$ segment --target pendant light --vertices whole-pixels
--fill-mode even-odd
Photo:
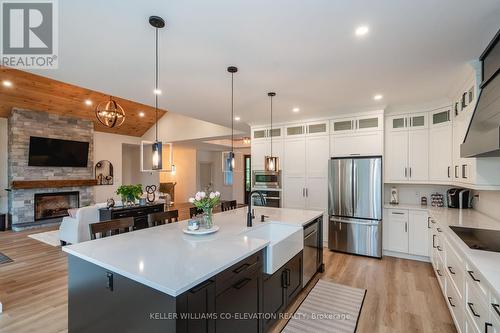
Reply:
[[[158,84],[159,71],[158,66],[159,57],[158,44],[158,36],[159,30],[165,26],[165,21],[161,17],[157,16],[149,16],[149,22],[155,29],[155,87],[154,91],[155,99],[155,141],[152,146],[152,170],[162,170],[162,143],[158,139],[158,99],[161,92],[159,89]]]
[[[96,117],[100,123],[109,128],[115,128],[120,127],[123,123],[125,119],[125,113],[123,108],[109,95],[109,100],[101,102],[97,106],[95,111]]]
[[[227,69],[228,72],[231,73],[231,150],[227,156],[228,161],[229,165],[229,171],[233,171],[235,167],[234,141],[234,75],[238,70],[238,68],[234,66],[229,66]]]
[[[271,118],[270,125],[270,150],[271,148],[270,156],[266,156],[264,162],[266,172],[267,171],[278,171],[278,157],[273,156],[273,146],[272,142],[273,134],[273,97],[277,95],[276,94],[275,92],[270,92],[267,94],[270,98],[270,114]]]

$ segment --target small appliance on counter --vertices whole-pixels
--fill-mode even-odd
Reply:
[[[447,191],[447,195],[448,207],[451,208],[455,208],[462,209],[471,208],[471,195],[470,190],[457,188],[452,188]]]
[[[422,196],[421,199],[421,205],[423,206],[427,206],[428,202],[427,198],[426,196]]]
[[[435,193],[431,194],[431,206],[434,207],[444,207],[444,201],[443,194],[438,193]]]
[[[390,204],[399,204],[399,196],[398,189],[396,187],[392,187],[391,189]]]

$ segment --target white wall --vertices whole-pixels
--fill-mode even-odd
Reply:
[[[426,196],[428,200],[428,205],[431,205],[431,200],[430,195],[437,192],[446,196],[446,191],[452,186],[436,185],[424,185],[402,184],[384,184],[384,198],[386,202],[390,202],[390,191],[393,186],[397,188],[399,192],[399,204],[420,204],[421,196]]]
[[[474,194],[480,196],[474,198],[473,203],[473,207],[477,210],[484,214],[500,221],[500,191],[475,191]]]
[[[158,123],[159,129],[159,137],[160,141],[167,142],[184,141],[205,138],[213,138],[223,136],[227,136],[231,134],[231,129],[229,128],[212,123],[196,119],[171,112],[169,112],[161,118]],[[147,131],[143,137],[144,140],[154,141],[155,137],[155,127],[153,126]],[[235,131],[235,134],[240,134],[240,131]]]
[[[192,148],[181,147],[174,144],[173,149],[173,160],[176,167],[176,173],[164,172],[160,172],[160,182],[176,182],[175,191],[175,202],[187,202],[189,197],[192,197],[196,192],[196,150]]]
[[[8,136],[7,132],[8,128],[8,120],[5,118],[0,118],[0,213],[7,213],[7,204],[8,202],[7,197],[7,193],[4,189],[8,188],[8,176],[7,172],[8,164],[7,165],[8,157],[7,151],[8,143]]]
[[[159,186],[160,177],[158,172],[141,172],[140,159],[141,159],[140,152],[140,145],[122,144],[122,184],[143,184],[143,189],[148,185],[155,185]]]
[[[109,198],[119,199],[115,192],[118,187],[122,184],[122,144],[140,144],[142,138],[99,132],[94,132],[94,162],[96,163],[101,160],[108,160],[113,164],[114,172],[114,184],[110,185],[94,186],[94,197],[96,202],[104,202]]]

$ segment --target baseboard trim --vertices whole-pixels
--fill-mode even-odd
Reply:
[[[421,256],[408,254],[406,253],[395,252],[393,251],[384,250],[383,253],[384,256],[387,256],[400,258],[404,259],[413,260],[419,261],[426,262],[430,263],[430,257]]]

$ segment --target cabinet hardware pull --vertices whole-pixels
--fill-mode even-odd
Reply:
[[[114,289],[114,282],[113,273],[109,272],[107,272],[106,275],[107,279],[107,283],[106,288],[113,292]]]
[[[413,177],[412,176],[412,169],[410,166],[409,171],[409,178]]]
[[[404,168],[405,178],[407,178],[407,167]]]
[[[435,224],[437,222],[435,220],[431,219],[431,223]]]
[[[408,230],[408,224],[409,223],[405,222],[405,231],[407,234]]]
[[[451,167],[449,165],[447,169],[447,175],[449,179],[450,177],[450,171]]]
[[[436,248],[435,242],[435,238],[436,236],[434,233],[432,236],[432,244],[433,248]]]
[[[485,322],[485,333],[488,333],[489,329],[489,327],[492,327],[493,325],[491,323]]]
[[[463,179],[467,179],[466,175],[466,171],[467,165],[462,165],[462,177]]]
[[[199,291],[212,283],[212,281],[210,280],[208,280],[191,289],[190,290],[191,293],[195,293]]]
[[[453,267],[452,266],[448,266],[448,269],[451,274],[455,275],[456,273],[457,272],[453,271]]]
[[[428,217],[428,222],[427,220],[428,228],[428,229],[432,228],[430,226],[430,217]]]
[[[246,269],[251,265],[247,263],[245,263],[243,264],[237,268],[233,270],[233,272],[238,274],[239,273]]]
[[[302,191],[303,197],[305,197],[305,189],[304,187]]]
[[[443,251],[442,247],[438,245],[437,247],[438,251]]]
[[[438,275],[438,276],[442,277],[443,276],[440,270],[438,268],[436,271]]]
[[[478,279],[473,275],[474,273],[474,271],[467,270],[469,271],[467,271],[468,273],[475,282],[480,282],[480,279]]]
[[[287,271],[286,269],[282,271],[281,280],[281,284],[283,288],[286,288],[287,286]]]
[[[480,318],[480,316],[474,309],[474,307],[473,309],[474,304],[470,302],[467,303],[467,304],[470,310],[474,316]]]
[[[451,307],[455,307],[455,306],[452,302],[452,297],[447,297],[450,305]]]
[[[496,304],[492,303],[492,306],[495,311],[496,312],[499,317],[500,315],[500,305],[498,304]]]
[[[308,197],[308,188],[305,189],[306,197]]]
[[[287,285],[285,286],[289,287],[291,285],[290,270],[288,269],[286,269]]]
[[[454,172],[455,170],[454,174],[455,172],[455,178],[459,178],[458,173],[458,165],[455,165],[454,170],[455,168]]]
[[[442,229],[438,227],[438,228],[435,229],[439,232],[442,232]]]
[[[241,289],[243,287],[252,280],[250,278],[246,278],[233,285],[233,288],[237,289]]]
[[[391,214],[396,215],[403,215],[406,213],[398,212],[391,212]]]

